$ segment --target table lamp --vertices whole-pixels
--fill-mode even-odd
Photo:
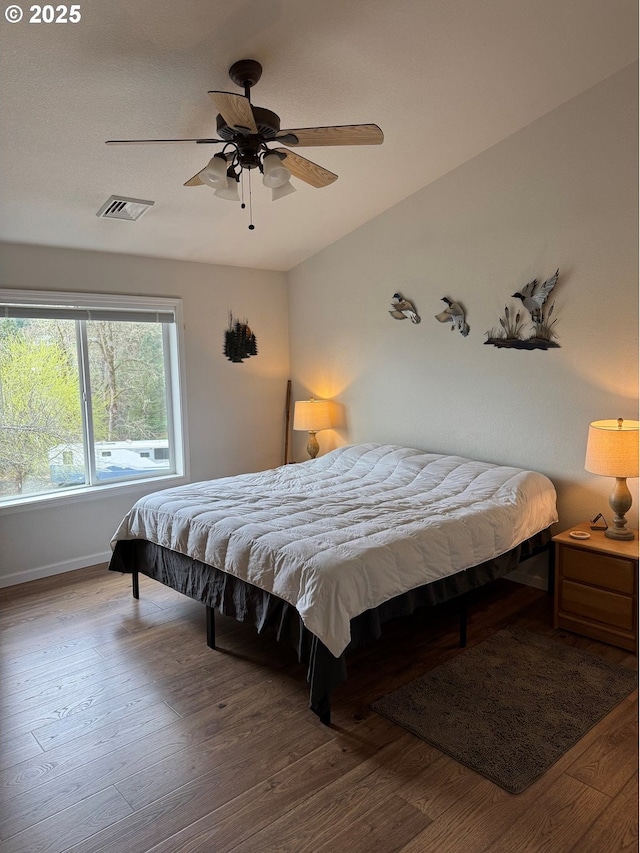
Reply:
[[[585,466],[587,471],[605,476],[616,477],[616,483],[608,501],[614,513],[614,526],[605,530],[605,536],[618,540],[631,540],[635,538],[633,531],[626,529],[626,515],[632,504],[632,497],[626,482],[627,478],[639,476],[639,439],[640,421],[619,419],[615,420],[602,420],[592,422],[589,427]]]
[[[315,458],[319,450],[319,445],[316,436],[317,432],[331,427],[330,405],[328,401],[311,399],[307,401],[295,401],[293,429],[308,432],[307,452],[311,458]]]

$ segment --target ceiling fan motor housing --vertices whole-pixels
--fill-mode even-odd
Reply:
[[[252,105],[251,107],[258,131],[257,135],[265,141],[274,139],[280,129],[280,117],[274,112],[265,108],[257,107]],[[244,135],[234,127],[227,124],[222,115],[218,114],[216,118],[216,122],[217,132],[220,138],[231,141],[238,141],[238,137]]]

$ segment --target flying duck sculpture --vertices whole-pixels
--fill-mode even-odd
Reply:
[[[412,302],[406,299],[399,293],[394,293],[392,299],[391,306],[392,310],[389,311],[389,314],[396,319],[404,319],[409,318],[413,323],[417,324],[421,322],[421,318],[416,311],[415,307]]]
[[[521,300],[524,306],[529,312],[533,322],[540,322],[542,319],[542,307],[556,284],[559,276],[559,268],[554,275],[539,286],[536,278],[523,287],[521,291],[516,291],[512,296]]]
[[[441,301],[444,301],[448,307],[442,312],[434,316],[436,319],[443,323],[450,322],[452,331],[457,329],[465,338],[469,333],[469,326],[465,321],[465,315],[461,306],[456,302],[454,302],[447,297],[443,297]]]

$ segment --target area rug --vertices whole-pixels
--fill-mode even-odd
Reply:
[[[524,630],[506,629],[372,704],[375,710],[511,793],[520,793],[541,775],[617,704],[637,686],[637,673],[587,653]]]

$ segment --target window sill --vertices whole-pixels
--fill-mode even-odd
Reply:
[[[33,510],[53,509],[62,506],[107,498],[114,498],[134,494],[137,498],[153,492],[185,484],[189,481],[185,475],[172,474],[162,477],[132,482],[108,484],[90,487],[74,487],[41,495],[26,496],[5,504],[0,503],[0,516]]]

